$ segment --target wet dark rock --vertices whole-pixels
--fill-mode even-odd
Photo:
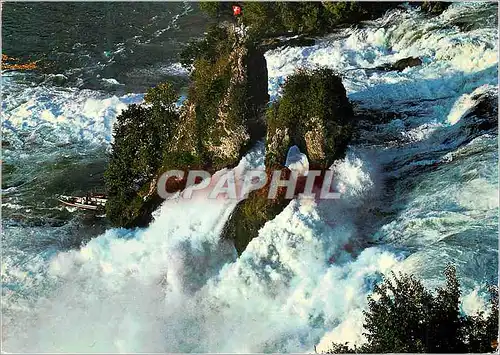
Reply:
[[[494,92],[485,92],[472,97],[470,98],[475,101],[475,105],[462,117],[460,119],[457,124],[453,126],[453,132],[443,142],[443,144],[455,146],[465,145],[474,139],[484,134],[497,134],[498,126],[498,95]]]
[[[376,67],[375,69],[379,70],[388,71],[402,71],[407,68],[410,67],[420,66],[423,63],[421,59],[417,57],[409,57],[398,60],[394,63],[390,64],[385,64],[381,66]]]
[[[472,97],[472,99],[476,101],[476,104],[473,110],[467,115],[469,116],[473,115],[485,118],[491,120],[493,125],[498,125],[498,97],[495,93],[487,92],[489,93],[480,94]]]
[[[467,128],[468,134],[471,137],[475,137],[479,134],[493,130],[496,133],[498,126],[498,97],[496,93],[487,92],[489,93],[480,94],[471,98],[477,102],[473,109],[460,120],[463,121]]]
[[[453,2],[437,1],[423,1],[421,5],[421,9],[425,12],[432,15],[439,15],[445,11],[452,3]]]

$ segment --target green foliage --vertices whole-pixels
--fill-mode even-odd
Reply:
[[[222,53],[227,52],[228,46],[228,35],[226,29],[215,24],[213,24],[208,27],[206,35],[202,39],[196,40],[191,40],[180,53],[180,63],[189,69],[196,59],[201,60],[205,60],[213,64],[220,55]]]
[[[188,97],[193,109],[189,114],[192,120],[189,130],[193,138],[198,161],[202,161],[203,165],[215,168],[234,164],[250,142],[249,136],[259,130],[255,118],[259,114],[258,109],[268,101],[267,88],[267,73],[264,56],[250,44],[239,39],[231,26],[215,25],[210,27],[205,37],[187,47],[183,54],[183,65],[192,65],[193,69],[190,76],[191,84],[189,88]],[[230,151],[217,149],[223,143],[230,147]]]
[[[201,11],[214,18],[227,17],[232,15],[232,3],[228,2],[210,1],[203,1],[199,3],[199,7]]]
[[[178,100],[178,96],[170,83],[161,83],[155,87],[149,89],[145,95],[144,98],[145,103],[151,104],[151,105],[162,110],[166,110],[170,112],[174,109],[176,101]]]
[[[239,159],[238,154],[228,153],[232,157],[229,161],[227,155],[214,154],[210,152],[211,148],[219,146],[223,139],[234,140],[235,144],[245,143],[235,141],[239,139],[231,133],[246,129],[251,116],[255,114],[253,110],[256,106],[264,104],[254,102],[268,95],[252,91],[252,79],[247,76],[250,71],[247,61],[249,57],[250,45],[238,42],[233,31],[225,27],[210,30],[205,40],[207,45],[212,49],[197,56],[194,62],[194,69],[191,74],[192,83],[189,92],[189,98],[191,102],[195,103],[196,129],[198,140],[197,148],[206,164],[217,167],[235,163],[234,159]],[[267,74],[266,77],[260,76],[259,79],[267,84]],[[253,52],[252,64],[258,54]],[[259,73],[256,68],[251,74]],[[261,63],[265,71],[265,62]],[[216,123],[223,121],[223,125]]]
[[[257,38],[287,34],[302,34],[317,35],[326,33],[341,25],[348,24],[356,24],[362,21],[378,17],[388,10],[397,6],[397,2],[384,2],[380,3],[374,2],[311,2],[307,1],[291,2],[284,2],[251,1],[242,3],[242,14],[241,19],[244,24],[250,27],[251,34]],[[227,20],[233,19],[231,7],[232,3],[224,2],[200,2],[200,9],[211,17],[219,19],[223,18]]]
[[[433,298],[431,293],[425,289],[421,282],[412,276],[400,275],[399,279],[395,277],[393,281],[388,281],[375,287],[374,294],[380,297],[377,301],[373,298],[369,300],[369,311],[365,313],[365,335],[373,352],[384,352],[391,348],[393,352],[424,352],[428,338],[429,326],[431,322],[433,303]]]
[[[185,169],[191,167],[198,167],[203,164],[199,157],[195,154],[189,152],[183,151],[178,151],[174,152],[168,152],[164,157],[164,161],[162,170],[166,171],[168,168],[181,169]]]
[[[350,347],[348,342],[342,344],[340,343],[333,343],[329,349],[325,352],[323,353],[330,354],[341,354],[354,353],[358,353],[358,347],[353,347],[355,348]]]
[[[288,32],[298,33],[317,34],[322,32],[326,24],[323,20],[323,8],[321,3],[307,2],[286,2],[281,3],[277,3],[283,25]]]
[[[460,286],[456,276],[455,267],[449,266],[445,269],[446,281],[445,287],[439,288],[433,293],[426,289],[421,282],[412,275],[394,274],[375,287],[373,294],[369,299],[368,310],[364,312],[365,320],[364,326],[367,343],[359,347],[349,348],[347,344],[334,344],[328,353],[344,353],[348,352],[365,353],[399,353],[408,352],[419,353],[423,352],[438,353],[489,352],[493,351],[492,344],[498,337],[498,289],[491,289],[491,312],[487,317],[482,313],[471,316],[460,313]]]
[[[243,8],[242,22],[247,26],[250,26],[250,31],[255,34],[260,35],[264,35],[272,33],[275,34],[284,32],[286,30],[281,22],[280,15],[277,8],[276,3],[270,2],[257,1],[255,2],[245,2]]]
[[[204,1],[199,3],[199,7],[202,11],[210,16],[215,17],[218,15],[221,8],[221,3],[217,1]]]
[[[353,22],[357,19],[361,20],[369,17],[368,10],[362,4],[355,2],[325,2],[324,4],[325,10],[327,15],[325,16],[331,25],[339,24],[349,22]]]
[[[499,301],[498,288],[495,286],[490,286],[490,298],[489,313],[485,314],[482,310],[477,314],[470,316],[464,318],[464,329],[466,348],[466,352],[484,353],[493,351],[495,342],[498,344],[499,307],[498,309]]]
[[[230,69],[226,57],[220,57],[213,65],[210,61],[203,59],[197,59],[195,62],[195,69],[192,75],[193,82],[190,91],[190,97],[196,104],[195,112],[196,130],[198,139],[197,148],[202,155],[204,161],[208,163],[212,161],[205,152],[204,146],[206,142],[213,140],[212,144],[218,145],[219,136],[213,134],[212,129],[218,117],[220,104],[226,94],[230,81]]]
[[[142,198],[148,191],[150,181],[156,176],[163,159],[163,152],[180,117],[175,109],[175,103],[178,98],[171,84],[161,84],[149,90],[145,96],[145,102],[150,106],[136,105],[131,105],[117,117],[114,127],[114,140],[109,164],[105,174],[105,181],[109,199],[106,206],[108,219],[115,225],[120,226],[129,226],[137,216],[142,202]]]
[[[341,25],[348,24],[356,24],[364,20],[372,19],[378,17],[388,10],[398,5],[398,3],[382,2],[383,3],[371,2],[302,2],[244,2],[242,20],[245,25],[250,26],[251,33],[257,37],[278,35],[287,33],[317,35],[326,33]]]

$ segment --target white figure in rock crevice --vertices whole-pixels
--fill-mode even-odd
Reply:
[[[285,165],[287,167],[292,171],[298,172],[298,176],[307,176],[309,169],[309,162],[307,156],[301,152],[297,145],[293,145],[295,146],[290,147],[287,154]]]

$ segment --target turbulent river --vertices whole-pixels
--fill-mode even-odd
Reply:
[[[104,3],[67,5],[59,28],[47,28],[45,34],[65,30],[67,39],[41,50],[34,31],[22,33],[13,19],[24,11],[46,24],[50,16],[61,16],[54,8],[64,4],[8,4],[3,9],[4,54],[20,57],[28,50],[57,64],[41,76],[11,72],[3,74],[2,131],[4,139],[2,189],[2,294],[4,351],[23,352],[305,352],[325,349],[334,341],[362,342],[363,309],[374,284],[391,271],[414,272],[431,288],[442,283],[444,265],[454,263],[464,290],[462,306],[466,313],[482,308],[486,283],[497,283],[498,249],[498,159],[496,98],[498,94],[498,60],[497,3],[455,3],[439,17],[428,18],[416,9],[397,9],[359,29],[349,28],[317,40],[314,46],[275,49],[266,53],[271,99],[278,99],[282,81],[298,67],[328,66],[340,72],[350,100],[359,112],[387,112],[385,119],[363,120],[345,158],[333,164],[335,188],[342,193],[341,200],[292,201],[279,216],[266,224],[239,259],[232,247],[218,240],[221,228],[234,207],[234,201],[168,200],[155,212],[153,224],[142,230],[111,229],[104,220],[63,209],[53,200],[54,193],[76,193],[102,187],[102,173],[116,115],[130,103],[141,102],[145,89],[161,80],[173,79],[182,91],[187,77],[175,60],[176,48],[188,38],[202,34],[206,21],[189,4],[173,3],[160,11],[151,4],[112,5],[99,20],[124,32],[110,37],[94,29],[90,16],[98,16]],[[410,56],[419,56],[424,64],[397,72],[376,72],[360,68],[370,68]],[[263,147],[261,143],[242,159],[237,171],[263,165]],[[25,35],[31,46],[16,41],[8,35]],[[80,14],[79,31],[75,30],[71,15]],[[487,100],[489,110],[477,109]]]

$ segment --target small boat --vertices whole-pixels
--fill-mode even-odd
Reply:
[[[82,197],[76,196],[58,195],[57,198],[64,205],[73,207],[85,210],[98,211],[102,211],[105,209],[105,205],[107,200],[106,196],[103,194],[88,194]]]

